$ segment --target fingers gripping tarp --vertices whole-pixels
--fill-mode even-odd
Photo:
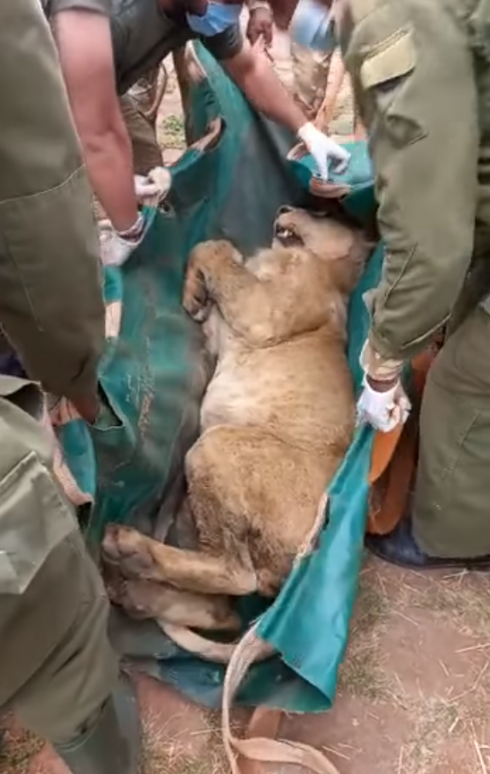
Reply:
[[[155,213],[148,237],[123,270],[108,269],[105,278],[108,346],[99,374],[108,403],[96,427],[89,432],[81,421],[59,416],[57,430],[67,465],[85,500],[95,500],[83,524],[89,542],[96,550],[108,521],[127,522],[158,537],[166,531],[165,520],[176,508],[182,492],[182,460],[197,433],[199,407],[206,381],[206,370],[202,364],[200,331],[181,310],[181,297],[188,250],[202,239],[224,237],[233,241],[245,255],[271,241],[271,226],[278,206],[306,204],[313,168],[308,158],[285,162],[294,140],[253,113],[245,100],[203,48],[196,49],[208,77],[192,87],[190,126],[194,138],[203,137],[211,120],[222,118],[222,134],[211,149],[190,149],[172,169],[172,185],[165,210]],[[311,554],[297,565],[275,603],[267,610],[259,598],[239,600],[240,611],[247,623],[260,617],[258,633],[282,655],[253,666],[238,696],[239,702],[268,705],[294,711],[319,711],[330,707],[334,699],[338,667],[346,646],[349,624],[356,593],[367,511],[368,481],[372,435],[366,428],[358,433],[329,491],[328,519]],[[189,697],[209,706],[220,706],[224,668],[200,661],[177,649],[152,622],[134,622],[114,610],[112,631],[119,649],[154,676],[177,687]],[[349,321],[349,361],[357,388],[361,384],[358,355],[369,325],[361,294],[378,281],[382,249],[377,249],[351,302]],[[345,204],[361,215],[372,208],[373,196],[366,146],[358,143],[349,146],[353,156],[348,172],[337,184],[349,191]]]

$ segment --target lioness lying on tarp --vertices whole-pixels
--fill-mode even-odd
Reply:
[[[182,550],[167,546],[125,526],[109,525],[103,544],[104,560],[117,567],[124,581],[111,586],[111,598],[131,613],[155,618],[161,622],[209,629],[232,628],[239,623],[228,602],[229,596],[259,593],[270,598],[276,595],[291,568],[295,556],[314,525],[320,500],[351,442],[355,419],[355,403],[345,349],[348,298],[363,270],[371,246],[360,232],[330,218],[314,216],[302,210],[283,208],[276,221],[273,245],[246,261],[228,241],[209,241],[196,246],[190,257],[184,300],[186,311],[204,325],[208,349],[218,361],[201,408],[201,436],[186,456],[188,503],[198,532],[198,550]]]

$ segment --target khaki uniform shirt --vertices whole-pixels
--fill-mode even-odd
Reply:
[[[95,394],[98,360],[103,348],[105,313],[102,295],[97,235],[91,205],[91,196],[52,38],[38,0],[17,0],[0,4],[0,224],[0,322],[12,346],[19,355],[30,377],[41,382],[48,391],[74,399]]]
[[[382,280],[371,296],[372,324],[370,336],[372,345],[385,359],[410,359],[428,344],[454,308],[472,257],[476,223],[490,224],[490,5],[478,0],[346,0],[337,4],[337,34],[370,141],[370,149],[375,172],[379,227],[386,246]]]

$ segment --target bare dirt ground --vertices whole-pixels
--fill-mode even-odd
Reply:
[[[310,743],[327,752],[341,774],[490,774],[490,575],[459,573],[433,573],[428,575],[394,569],[368,558],[361,576],[361,584],[347,656],[342,667],[335,709],[325,715],[285,717],[280,735]],[[149,774],[228,774],[219,734],[219,715],[188,704],[181,696],[147,678],[138,679],[145,730],[145,771]],[[68,774],[60,762],[35,738],[21,731],[8,716],[3,722],[5,736],[0,755],[0,774]],[[167,164],[175,160],[183,146],[183,127],[178,89],[172,79],[158,123]],[[352,109],[348,87],[342,91],[332,128],[340,134],[350,133]],[[287,83],[292,79],[285,41],[280,39],[274,50],[277,69]],[[248,714],[237,711],[234,719],[239,730]],[[273,767],[274,774],[282,774],[282,767]]]

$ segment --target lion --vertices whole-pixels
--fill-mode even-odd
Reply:
[[[346,354],[348,299],[361,274],[373,246],[360,230],[330,217],[315,216],[302,209],[282,207],[275,222],[272,248],[261,249],[247,261],[229,241],[207,241],[195,246],[190,256],[182,305],[203,327],[207,350],[217,361],[201,407],[201,435],[186,455],[187,503],[198,536],[195,549],[170,547],[126,526],[108,525],[102,548],[104,561],[117,569],[123,580],[110,596],[130,612],[172,624],[204,629],[237,629],[240,623],[229,602],[230,598],[255,593],[271,598],[276,596],[292,567],[296,555],[315,524],[319,503],[350,445],[355,425],[355,397]]]

